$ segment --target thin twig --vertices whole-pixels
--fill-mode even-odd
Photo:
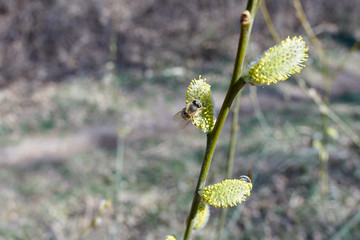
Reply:
[[[278,33],[277,32],[272,21],[269,13],[266,6],[265,1],[260,5],[260,9],[265,21],[269,31],[273,38],[277,45],[278,44],[279,44],[281,40]]]
[[[343,224],[333,235],[330,239],[330,240],[334,240],[343,239],[344,235],[349,232],[351,228],[352,228],[357,224],[360,222],[360,204],[354,212],[355,213],[356,213],[351,219]]]
[[[237,140],[237,135],[240,127],[238,123],[238,119],[240,104],[241,94],[241,90],[235,99],[235,102],[233,107],[233,111],[231,129],[230,140],[229,151],[227,161],[227,170],[226,177],[227,179],[231,179],[233,174],[233,169],[235,153]],[[225,224],[228,208],[222,208],[221,211],[217,230],[217,234],[216,239],[221,240],[222,238],[222,234]]]
[[[304,80],[300,78],[296,78],[298,84],[301,88],[317,105],[322,113],[327,114],[332,121],[351,139],[353,143],[359,147],[360,147],[360,139],[359,137],[341,118],[326,105],[320,97],[315,91],[314,89],[311,89],[306,86],[306,84]]]

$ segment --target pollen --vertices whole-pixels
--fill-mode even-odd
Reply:
[[[246,196],[250,195],[252,187],[252,183],[245,181],[241,179],[227,179],[219,183],[215,184],[207,187],[202,190],[200,194],[205,202],[213,206],[218,207],[228,207],[228,206],[232,207],[246,200]]]
[[[262,57],[250,64],[248,73],[244,80],[254,85],[267,83],[267,85],[288,79],[292,75],[301,71],[305,67],[304,62],[306,62],[308,58],[308,53],[307,55],[308,48],[303,40],[301,36],[298,37],[288,38],[286,40],[282,41],[280,45],[273,47],[266,51]]]
[[[214,110],[214,106],[213,101],[211,97],[211,89],[210,91],[211,86],[206,82],[206,78],[202,79],[200,74],[199,79],[193,79],[188,88],[186,95],[186,104],[190,103],[194,100],[199,100],[202,106],[200,111],[192,117],[192,121],[193,125],[203,132],[207,133],[211,132],[215,124]]]

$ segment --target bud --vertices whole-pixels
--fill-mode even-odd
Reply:
[[[112,203],[111,200],[101,200],[101,201],[99,205],[99,212],[103,212],[110,207]]]

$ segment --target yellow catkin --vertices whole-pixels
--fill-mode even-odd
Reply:
[[[194,227],[194,230],[202,228],[207,224],[210,214],[209,206],[203,201],[201,201],[197,212],[195,217],[194,220],[195,223],[193,229]]]
[[[202,79],[200,75],[198,79],[193,79],[188,88],[186,95],[186,104],[190,103],[194,100],[200,100],[202,107],[198,113],[192,117],[192,123],[200,130],[206,133],[211,132],[215,124],[214,111],[214,106],[213,102],[211,98],[211,89],[210,91],[211,86],[206,82],[206,78]]]
[[[231,206],[229,207],[235,206],[243,201],[245,201],[246,197],[250,195],[252,187],[252,183],[245,181],[241,179],[227,179],[219,183],[204,188],[201,192],[202,199],[207,203],[213,206],[218,207],[226,207]]]
[[[301,36],[298,37],[288,38],[286,40],[282,41],[280,45],[271,48],[265,52],[263,56],[256,61],[251,63],[246,78],[245,76],[245,81],[255,85],[260,84],[266,83],[267,85],[288,79],[292,74],[299,72],[305,66],[304,63],[308,58],[307,52],[308,48],[303,40]]]
[[[164,239],[167,240],[176,240],[175,236],[173,235],[169,235]]]

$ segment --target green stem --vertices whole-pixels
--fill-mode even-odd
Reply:
[[[216,122],[213,131],[207,135],[207,142],[206,149],[197,185],[195,191],[193,200],[183,240],[190,239],[194,223],[194,218],[197,212],[201,198],[198,192],[204,187],[211,163],[214,151],[221,131],[233,101],[240,89],[246,84],[240,76],[250,35],[253,19],[261,0],[249,0],[247,10],[242,14],[241,21],[241,29],[237,53],[234,68],[232,79]]]
[[[319,59],[322,65],[322,75],[324,83],[324,92],[323,101],[328,107],[330,103],[330,96],[332,85],[333,80],[330,79],[329,64],[326,57],[325,52],[320,41],[316,36],[309,22],[302,6],[300,0],[292,0],[291,2],[295,8],[297,16],[310,39],[318,53]],[[326,196],[328,193],[327,185],[328,173],[328,160],[324,158],[319,157],[320,161],[320,172],[321,188],[321,192],[322,196]],[[324,146],[324,151],[326,151],[326,146],[329,140],[327,134],[327,130],[329,125],[328,116],[326,113],[322,113],[322,132],[323,134],[322,143]],[[318,154],[320,156],[323,154]]]
[[[243,81],[241,81],[237,88],[229,88],[215,125],[213,131],[207,135],[207,142],[206,149],[198,181],[194,195],[193,201],[186,228],[184,238],[184,240],[189,240],[191,235],[194,222],[194,218],[197,212],[201,198],[199,194],[198,194],[201,189],[204,188],[206,180],[208,174],[216,144],[220,134],[222,128],[224,124],[232,103],[237,93],[246,83]]]

